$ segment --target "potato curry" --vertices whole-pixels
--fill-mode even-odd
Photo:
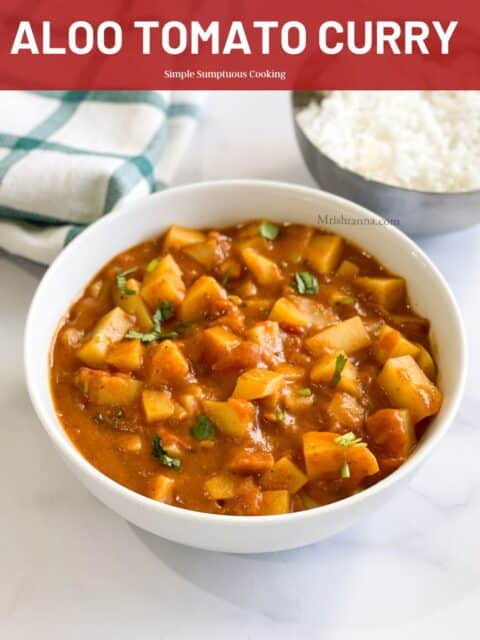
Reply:
[[[387,272],[374,258],[337,236],[304,226],[257,221],[222,230],[194,230],[174,225],[163,235],[119,254],[98,273],[63,321],[52,347],[51,386],[57,414],[68,435],[84,457],[101,472],[125,486],[152,499],[180,507],[217,514],[246,515],[282,514],[327,504],[358,493],[397,469],[411,454],[429,421],[440,409],[442,396],[436,385],[436,366],[429,348],[429,322],[415,314],[409,304],[404,280]]]

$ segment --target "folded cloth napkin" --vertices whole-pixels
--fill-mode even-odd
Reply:
[[[197,117],[205,98],[205,92],[127,91],[5,91],[0,95],[0,246],[9,252],[46,264],[50,263],[66,244],[89,224],[130,199],[165,188],[171,181],[194,130]]]

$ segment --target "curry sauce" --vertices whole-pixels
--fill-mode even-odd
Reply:
[[[428,342],[429,323],[411,310],[404,280],[387,272],[373,257],[337,236],[305,226],[256,221],[222,230],[196,230],[175,226],[159,237],[131,248],[112,259],[87,286],[82,296],[70,309],[52,345],[51,388],[57,414],[68,436],[86,459],[100,471],[131,490],[175,506],[212,513],[239,515],[279,514],[321,506],[359,492],[397,469],[409,457],[428,422],[438,412],[443,397],[436,385],[436,367]]]

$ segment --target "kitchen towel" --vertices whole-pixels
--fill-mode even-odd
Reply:
[[[66,244],[94,220],[112,211],[125,201],[165,188],[171,181],[194,131],[198,115],[205,98],[205,92],[131,91],[6,91],[0,93],[0,247],[11,253],[45,264],[50,263]]]

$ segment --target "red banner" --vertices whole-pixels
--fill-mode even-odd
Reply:
[[[480,89],[480,11],[474,0],[403,0],[397,3],[375,0],[353,2],[325,0],[320,4],[311,0],[281,1],[173,0],[169,3],[150,0],[108,0],[67,3],[61,0],[39,0],[21,3],[16,0],[2,0],[0,11],[0,88],[5,89],[326,89]]]

